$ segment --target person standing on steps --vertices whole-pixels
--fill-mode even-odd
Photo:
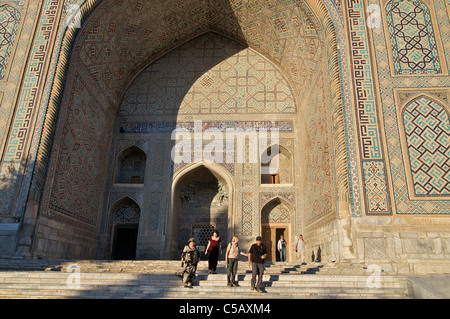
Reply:
[[[188,245],[184,247],[183,251],[181,255],[181,267],[184,267],[182,271],[175,274],[181,278],[184,284],[184,287],[188,288],[192,288],[195,278],[196,271],[197,269],[197,265],[200,259],[200,254],[195,244],[195,240],[196,239],[192,238],[188,240]]]
[[[209,274],[213,273],[214,275],[216,272],[219,254],[222,254],[221,242],[221,238],[219,237],[219,233],[216,229],[212,234],[209,239],[208,244],[205,251],[205,255],[209,253]]]
[[[297,252],[297,257],[300,262],[300,265],[304,265],[303,264],[305,260],[305,247],[306,243],[303,238],[302,234],[300,234],[299,237],[296,242],[295,249],[296,254]]]
[[[261,293],[263,292],[261,288],[264,272],[264,261],[267,256],[266,248],[262,241],[262,237],[257,235],[256,239],[256,243],[252,245],[248,253],[248,261],[249,265],[252,269],[251,290],[256,290]]]
[[[228,244],[225,256],[225,261],[227,265],[227,286],[236,287],[237,285],[235,278],[237,273],[238,263],[238,258],[240,254],[246,256],[248,255],[242,252],[241,252],[240,248],[238,244],[239,238],[238,236],[233,236],[232,241],[232,242]]]
[[[280,260],[281,262],[285,262],[286,260],[286,247],[287,243],[284,238],[284,235],[280,235],[280,238],[277,244],[277,248],[279,253],[280,253]]]

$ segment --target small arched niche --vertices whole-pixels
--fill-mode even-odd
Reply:
[[[260,171],[261,175],[261,184],[292,184],[292,157],[289,151],[285,148],[279,145],[272,145],[265,150],[262,154],[260,163],[261,163]]]
[[[114,183],[119,184],[144,184],[145,175],[146,159],[146,154],[139,148],[135,146],[130,146],[118,154],[116,161],[116,165]]]

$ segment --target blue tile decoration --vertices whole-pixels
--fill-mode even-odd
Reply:
[[[441,73],[440,60],[434,35],[432,22],[429,10],[425,4],[419,0],[392,0],[386,6],[386,14],[390,40],[391,40],[394,69],[395,75],[424,74],[437,74]]]
[[[445,108],[433,101],[425,97],[421,97],[409,103],[404,110],[403,119],[407,143],[408,152],[414,187],[414,192],[416,196],[429,196],[450,195],[450,125],[449,116]]]

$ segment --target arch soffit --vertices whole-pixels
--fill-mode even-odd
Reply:
[[[124,147],[117,152],[116,158],[119,158],[123,156],[128,151],[137,150],[138,152],[143,154],[147,159],[148,155],[142,148],[135,144],[131,144],[133,145],[128,145]]]
[[[405,101],[400,105],[398,105],[399,111],[400,109],[399,115],[400,113],[402,118],[403,116],[406,108],[413,102],[419,99],[424,98],[429,100],[437,104],[444,109],[449,117],[450,119],[450,109],[446,102],[433,95],[421,92]]]
[[[265,209],[268,205],[277,200],[279,200],[281,204],[285,205],[288,209],[291,215],[294,213],[294,206],[281,196],[274,195],[273,197],[269,199],[261,206],[260,213]]]
[[[136,198],[132,198],[132,197],[131,193],[130,195],[125,195],[119,198],[112,203],[109,208],[109,212],[111,212],[122,202],[126,202],[124,201],[130,200],[138,206],[140,211],[142,210],[141,207],[138,202]]]
[[[227,170],[220,165],[212,162],[207,162],[203,161],[201,162],[189,164],[185,166],[175,173],[172,180],[172,195],[175,189],[183,179],[191,173],[200,168],[203,167],[209,170],[215,177],[218,181],[225,182],[228,188],[228,192],[231,196],[232,191],[236,189],[235,185],[234,178]]]
[[[282,145],[284,144],[278,143],[274,143],[272,144],[267,146],[263,152],[260,154],[267,154],[268,149],[274,146],[278,145],[280,153],[281,153],[289,157],[289,159],[292,159],[292,152],[286,147]]]
[[[300,8],[310,19],[318,33],[324,34],[318,38],[324,38],[326,50],[330,51],[330,44],[337,56],[337,44],[336,35],[334,27],[334,22],[326,6],[322,0],[306,0],[297,4]],[[177,43],[173,46],[167,46],[159,52],[144,60],[144,62],[138,63],[131,67],[132,71],[131,75],[127,76],[127,80],[122,87],[118,99],[119,101],[125,90],[132,82],[137,75],[146,67],[161,57],[185,43],[207,32],[214,32],[229,37],[231,37],[217,29],[216,24],[212,27],[200,31]],[[91,20],[95,18],[95,9],[102,7],[103,11],[107,10],[101,6],[107,7],[108,0],[86,0],[84,4],[80,7],[81,20],[82,22],[81,29],[86,28]],[[83,32],[69,26],[66,32],[63,43],[64,52],[71,53],[72,46],[76,46],[84,42],[89,33]],[[254,51],[277,66],[279,65],[269,56],[260,52],[246,42],[245,37],[239,38],[233,37],[232,40],[252,49]],[[334,57],[332,62],[339,62],[338,59],[334,61]],[[327,54],[329,61],[330,59],[329,52]]]

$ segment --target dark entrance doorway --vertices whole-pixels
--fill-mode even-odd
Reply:
[[[133,224],[131,225],[117,225],[115,226],[113,250],[112,259],[119,260],[132,260],[136,258],[136,252],[138,229],[138,224]]]
[[[266,261],[270,262],[280,261],[280,253],[278,252],[277,245],[279,239],[282,234],[287,242],[286,253],[286,257],[288,261],[290,253],[289,250],[290,245],[289,240],[289,226],[287,225],[271,224],[267,224],[262,226],[262,232],[263,242],[266,246],[267,254]]]

